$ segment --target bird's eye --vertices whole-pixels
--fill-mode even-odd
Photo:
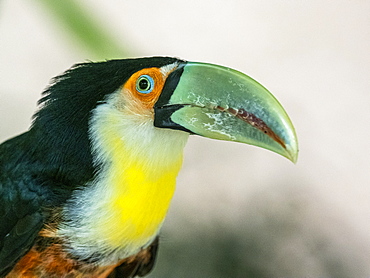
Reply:
[[[147,75],[143,75],[139,77],[136,82],[136,90],[141,93],[143,94],[147,94],[151,93],[154,88],[154,82],[153,78]]]

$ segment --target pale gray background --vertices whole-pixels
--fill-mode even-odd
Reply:
[[[271,152],[241,144],[191,137],[186,148],[184,166],[178,178],[178,186],[165,226],[158,265],[152,277],[317,277],[370,277],[370,171],[369,167],[370,113],[370,1],[318,0],[296,1],[252,1],[248,0],[230,1],[152,1],[84,0],[99,21],[106,23],[118,40],[129,41],[132,49],[141,56],[170,55],[193,61],[211,62],[235,68],[253,77],[269,89],[285,107],[296,128],[300,146],[300,155],[296,165]],[[44,8],[35,1],[17,0],[2,0],[0,6],[0,141],[27,130],[41,92],[52,77],[62,72],[73,64],[91,58],[70,42],[62,29],[56,26]]]

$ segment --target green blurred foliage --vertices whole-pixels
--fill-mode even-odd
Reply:
[[[36,0],[43,4],[47,11],[51,13],[56,23],[66,29],[66,33],[72,38],[75,43],[79,45],[94,58],[98,60],[102,60],[116,58],[122,58],[130,56],[129,46],[124,46],[114,37],[113,32],[109,32],[108,28],[104,28],[104,24],[98,21],[87,7],[83,6],[79,1],[71,0],[56,1],[46,0]]]

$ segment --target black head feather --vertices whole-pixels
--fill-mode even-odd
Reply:
[[[93,165],[88,132],[88,123],[92,110],[109,95],[121,87],[133,73],[144,68],[153,67],[159,67],[179,61],[177,58],[160,57],[114,60],[103,62],[78,64],[52,80],[52,84],[43,92],[43,96],[39,102],[40,108],[34,116],[34,121],[29,134],[34,139],[32,143],[35,147],[35,159],[42,162],[44,169],[49,169],[50,175],[68,180],[68,183],[75,184],[77,182],[81,184],[92,178],[95,170]]]

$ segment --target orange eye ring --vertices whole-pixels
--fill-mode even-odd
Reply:
[[[145,68],[133,74],[126,82],[123,87],[123,93],[130,92],[132,96],[139,101],[148,108],[152,108],[161,93],[167,76],[164,76],[159,68]]]

